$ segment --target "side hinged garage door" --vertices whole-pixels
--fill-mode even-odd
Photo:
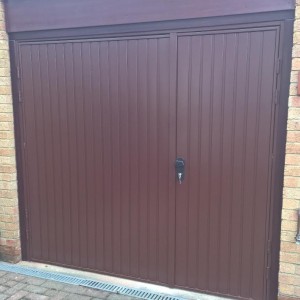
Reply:
[[[177,155],[187,159],[185,183],[176,187],[176,286],[191,288],[250,299],[265,299],[267,264],[268,216],[270,201],[269,187],[270,181],[274,116],[275,108],[275,77],[278,54],[276,47],[278,35],[275,29],[254,29],[247,30],[197,34],[189,33],[178,36],[178,78],[177,111]]]
[[[17,43],[16,54],[19,71],[19,84],[20,94],[17,111],[21,130],[22,161],[27,238],[26,259],[88,270],[243,299],[266,300],[267,286],[269,213],[271,202],[270,190],[275,118],[279,31],[277,25],[260,27],[243,27],[206,31],[182,31],[160,34],[128,37],[124,36],[99,39],[24,41]],[[184,160],[180,184],[174,166],[176,157]]]

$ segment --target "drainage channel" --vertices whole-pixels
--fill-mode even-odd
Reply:
[[[8,263],[0,262],[0,270],[29,276],[34,277],[55,281],[68,284],[77,285],[100,290],[119,294],[138,298],[142,299],[155,300],[185,300],[182,298],[180,298],[152,292],[146,290],[140,289],[129,288],[94,280],[91,280],[84,278],[77,277],[60,273],[45,271],[33,268],[15,265],[10,264]]]

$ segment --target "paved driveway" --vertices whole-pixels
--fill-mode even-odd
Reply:
[[[101,291],[87,288],[73,285],[59,283],[59,282],[52,281],[21,275],[14,273],[0,271],[0,300],[7,299],[13,300],[24,299],[40,300],[49,299],[53,299],[57,300],[61,299],[78,300],[104,299],[109,300],[132,300],[137,298],[129,297]]]

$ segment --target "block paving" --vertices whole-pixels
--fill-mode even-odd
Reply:
[[[94,300],[99,299],[104,300],[136,300],[137,298],[107,292],[75,285],[66,284],[49,280],[46,280],[28,276],[21,275],[14,273],[0,271],[0,300],[20,300],[18,299],[27,300],[45,300],[49,299],[58,300],[64,299],[69,300]]]

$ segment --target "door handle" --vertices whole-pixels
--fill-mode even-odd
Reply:
[[[175,162],[175,166],[176,176],[179,183],[180,185],[183,181],[185,176],[185,163],[184,159],[180,158],[177,158]]]

